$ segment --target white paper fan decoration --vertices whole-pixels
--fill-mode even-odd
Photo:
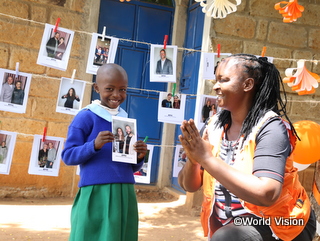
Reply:
[[[219,18],[224,18],[229,14],[236,11],[237,10],[237,6],[241,4],[241,0],[232,0],[232,3],[228,0],[195,0],[196,2],[200,2],[200,6],[202,7],[202,11],[204,14],[205,12],[208,17]]]

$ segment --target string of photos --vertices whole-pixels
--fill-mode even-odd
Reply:
[[[199,52],[199,50],[189,49],[167,44],[168,36],[164,36],[164,41],[161,45],[107,36],[105,26],[102,34],[77,31],[77,32],[92,35],[88,56],[86,72],[95,75],[99,67],[106,63],[114,63],[119,41],[129,41],[150,45],[150,82],[160,82],[173,83],[173,92],[163,92],[155,90],[138,89],[145,91],[159,92],[158,111],[158,121],[168,123],[179,124],[183,121],[187,94],[175,93],[176,78],[177,50]],[[37,60],[37,64],[64,71],[67,70],[68,63],[75,31],[59,27],[60,17],[54,25],[23,19],[45,25]],[[61,155],[64,138],[50,136],[46,138],[45,131],[43,135],[32,135],[34,139],[28,174],[58,176],[59,172]],[[3,76],[4,83],[1,90],[0,105],[0,110],[25,114],[32,74],[19,72],[19,63],[17,63],[15,71],[6,69],[0,69],[0,76]],[[76,70],[74,70],[71,78],[61,77],[60,87],[57,99],[56,112],[75,115],[81,110],[83,97],[86,84],[93,84],[82,80],[75,79]],[[290,87],[300,95],[314,94],[320,80],[319,76],[306,69],[305,62],[318,63],[318,60],[300,60],[292,59],[297,62],[297,68],[288,68],[284,80]],[[320,145],[320,128],[318,124],[308,121],[301,123],[295,123],[298,134],[302,136],[307,136],[307,141],[304,141],[302,150],[311,155],[302,159],[303,163],[296,162],[296,165],[305,165],[298,168],[302,169],[320,159],[320,153],[314,153],[315,145]],[[3,141],[0,156],[0,174],[9,174],[12,155],[15,144],[17,133],[4,131],[0,131],[0,137]],[[221,53],[219,44],[216,53],[200,51],[202,55],[202,65],[203,79],[216,79],[213,70],[222,59],[232,54],[230,53]],[[213,115],[220,110],[216,105],[216,97],[208,95],[198,95],[188,94],[199,98],[202,106],[209,102],[212,109],[208,114]],[[54,150],[54,160],[43,160],[40,153],[45,149]],[[5,98],[4,91],[7,85],[14,85],[14,90],[9,97]],[[199,129],[204,125],[205,117],[199,114],[199,118],[195,120]],[[181,158],[182,152],[180,147],[175,149],[179,154],[176,159]],[[283,60],[293,60],[268,57],[268,61],[273,62],[274,59]],[[160,56],[165,56],[166,61],[161,65]],[[144,170],[150,169],[152,157],[151,153],[149,164]],[[160,145],[157,147],[178,147],[170,145]],[[260,56],[264,56],[266,50],[265,46]],[[1,14],[16,19],[22,18]],[[230,5],[230,11],[235,7]],[[208,12],[214,9],[209,7]],[[242,2],[237,0],[238,5]],[[44,76],[48,79],[53,77]]]

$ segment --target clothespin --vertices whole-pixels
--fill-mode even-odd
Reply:
[[[266,46],[264,46],[261,53],[261,57],[265,57],[266,50]]]
[[[175,94],[176,87],[176,83],[173,84],[172,96],[176,95]]]
[[[45,142],[46,138],[45,140],[46,136],[47,129],[45,126],[43,132],[42,142]]]
[[[18,78],[19,74],[19,62],[16,63],[16,69],[15,67],[16,74],[15,78]]]
[[[148,137],[147,135],[143,141],[145,144],[147,142],[148,138]]]
[[[57,18],[53,32],[55,32],[53,33],[57,32],[58,26],[60,22],[61,19],[59,18]]]
[[[218,56],[216,57],[220,58],[221,49],[221,45],[219,44],[217,44],[217,52]]]
[[[71,84],[73,84],[76,71],[76,69],[74,69],[71,77],[71,82],[70,80]]]
[[[102,36],[102,40],[100,41],[105,41],[106,31],[106,26],[104,26],[103,29]]]
[[[166,49],[166,47],[168,39],[168,35],[165,35],[164,38],[164,43],[163,41],[164,46],[163,49]]]

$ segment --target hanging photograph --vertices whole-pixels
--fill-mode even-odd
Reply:
[[[61,151],[62,153],[64,139],[57,137],[46,136],[45,140],[43,140],[43,136],[39,135],[34,135],[34,138],[32,150],[29,166],[28,172],[29,174],[49,176],[58,176],[59,172],[60,165],[61,159]]]
[[[76,115],[81,108],[82,107],[82,103],[85,87],[85,81],[77,80],[73,80],[69,78],[63,78],[65,77],[61,78],[60,87],[58,95],[57,100],[56,112],[58,112],[67,114]]]
[[[172,97],[172,93],[168,92],[160,92],[159,96],[158,109],[158,121],[161,122],[176,124],[181,124],[184,119],[185,109],[186,95],[182,94],[175,94]]]
[[[217,106],[217,96],[205,95],[201,95],[199,96],[200,100],[200,108],[198,108],[196,109],[197,115],[194,115],[198,118],[195,118],[195,123],[198,129],[200,130],[204,125],[206,121],[209,117],[211,117],[217,113],[221,108]]]
[[[37,64],[65,71],[67,68],[71,50],[74,34],[74,32],[70,30],[64,28],[58,27],[55,32],[55,25],[45,24],[44,34],[43,35],[40,48],[38,55]]]
[[[137,162],[137,153],[134,149],[133,145],[137,140],[137,136],[136,119],[124,118],[125,117],[112,116],[112,132],[115,136],[113,144],[113,148],[112,159],[114,161],[129,163],[136,164]]]
[[[172,46],[168,45],[167,44],[165,50],[163,45],[151,45],[150,58],[150,82],[170,82],[175,83],[176,81],[176,72],[177,52],[177,46]]]
[[[116,55],[119,39],[117,38],[106,36],[102,37],[104,36],[101,34],[93,33],[92,36],[89,54],[88,57],[86,73],[92,74],[96,75],[98,68],[102,65],[106,63],[114,63],[114,60]]]
[[[173,171],[173,177],[178,177],[178,175],[183,166],[185,165],[187,160],[187,156],[183,149],[182,145],[177,145],[176,147],[174,160]]]
[[[27,104],[29,91],[31,80],[32,75],[27,73],[19,72],[14,71],[5,69],[0,69],[0,79],[1,83],[0,98],[0,110],[11,112],[20,113],[25,113]]]
[[[0,130],[0,140],[1,144],[0,149],[0,174],[4,174],[9,175],[10,173],[10,171],[12,159],[14,148],[15,146],[17,133],[5,131]]]
[[[147,145],[147,152],[145,156],[144,163],[140,170],[134,173],[134,176],[136,183],[141,183],[148,184],[150,183],[151,171],[152,162],[153,150],[154,146],[152,145]]]
[[[218,57],[218,53],[202,53],[202,72],[203,70],[202,78],[204,79],[211,80],[215,80],[215,72],[218,65],[221,61],[223,59],[232,54],[230,53],[224,53],[220,54],[220,57]]]

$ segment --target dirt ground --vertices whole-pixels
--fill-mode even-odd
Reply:
[[[67,241],[69,236],[70,226],[69,220],[71,207],[73,200],[72,198],[21,199],[13,198],[4,198],[0,200],[0,241],[13,241],[11,240],[22,241],[44,240],[57,241]],[[199,217],[194,217],[187,213],[184,206],[185,200],[185,195],[176,196],[166,192],[160,192],[140,190],[137,192],[139,212],[139,241],[203,241],[208,239],[203,237]]]

